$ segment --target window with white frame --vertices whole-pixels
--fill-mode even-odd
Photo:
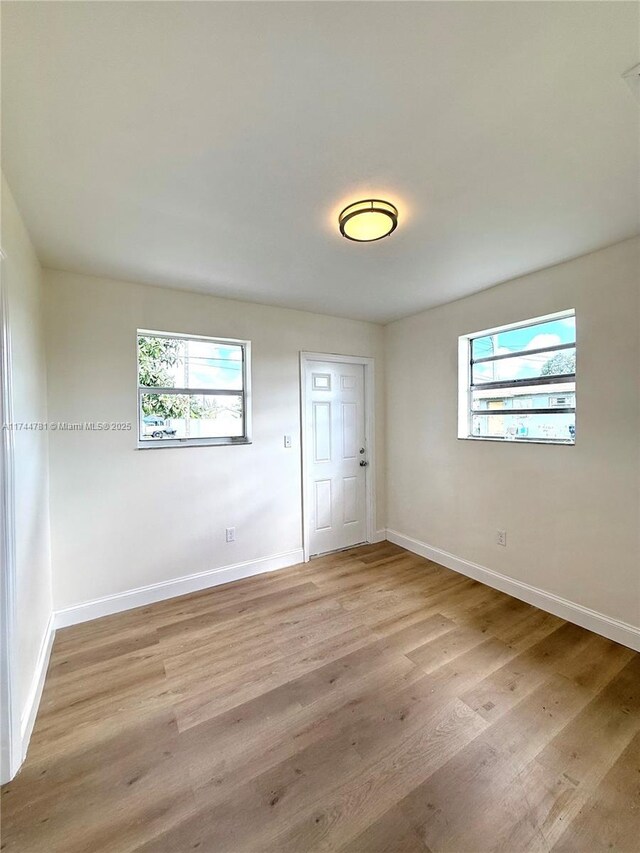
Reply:
[[[575,310],[567,311],[462,336],[459,340],[459,438],[547,443],[575,444],[576,382],[576,333]]]
[[[248,443],[250,439],[250,415],[249,394],[250,372],[250,342],[143,330],[137,332],[138,371],[138,434],[140,447]]]

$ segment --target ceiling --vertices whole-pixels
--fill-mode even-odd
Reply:
[[[632,2],[470,2],[261,3],[183,2],[2,3],[3,168],[44,266],[382,322],[400,317],[627,238],[639,231],[639,109],[621,74],[639,61],[639,6]],[[339,236],[336,214],[349,202],[370,196],[386,198],[399,207],[399,228],[390,238],[371,244],[352,243]]]

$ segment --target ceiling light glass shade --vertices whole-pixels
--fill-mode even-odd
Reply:
[[[366,242],[374,241],[384,238],[393,232],[397,226],[398,218],[398,209],[392,204],[383,200],[369,199],[354,203],[346,207],[339,215],[339,223],[340,231],[344,237],[353,241]]]

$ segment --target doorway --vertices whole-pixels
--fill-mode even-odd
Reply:
[[[303,532],[305,560],[317,555],[352,547],[372,540],[374,524],[373,367],[373,359],[315,353],[301,353],[301,370],[303,483]]]

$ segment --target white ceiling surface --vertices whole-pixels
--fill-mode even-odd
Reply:
[[[254,3],[160,2],[2,3],[3,166],[44,266],[206,292],[236,298],[382,322],[417,311],[632,236],[639,231],[639,108],[621,74],[640,60],[638,4],[629,2],[473,2],[465,3]],[[371,195],[389,199],[400,208],[399,228],[389,239],[370,244],[350,243],[338,234],[337,213],[346,203]]]

